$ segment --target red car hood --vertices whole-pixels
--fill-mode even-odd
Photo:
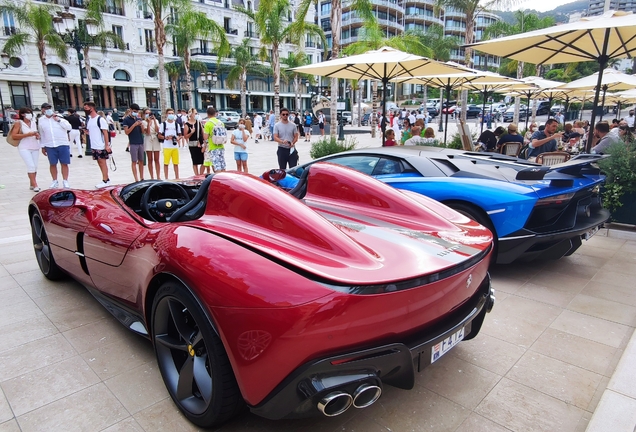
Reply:
[[[187,224],[211,231],[325,280],[343,283],[372,284],[407,279],[441,271],[463,263],[485,253],[492,243],[492,235],[487,229],[443,205],[419,195],[404,193],[363,174],[344,167],[325,163],[312,165],[307,181],[307,193],[302,201],[266,182],[244,174],[227,172],[216,174],[210,185],[206,212],[203,217]]]

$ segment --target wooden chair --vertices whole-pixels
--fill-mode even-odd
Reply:
[[[500,152],[501,154],[513,156],[517,157],[522,147],[522,144],[518,142],[506,142],[501,145]]]
[[[468,126],[462,119],[459,119],[459,130],[463,147],[464,150],[469,151],[474,151],[475,149],[472,140],[472,135]]]
[[[566,162],[570,159],[570,154],[566,152],[562,152],[556,151],[558,152],[548,152],[540,154],[536,158],[536,163],[548,166],[552,166],[558,164]]]

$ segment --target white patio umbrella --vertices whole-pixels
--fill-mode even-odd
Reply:
[[[386,91],[390,80],[397,77],[456,73],[462,71],[458,67],[424,57],[413,55],[388,47],[383,47],[377,50],[372,50],[362,54],[330,60],[323,62],[299,67],[292,70],[311,75],[357,80],[371,79],[381,81],[383,85],[383,115],[386,119]],[[385,139],[385,127],[382,128],[383,136],[383,144]]]
[[[578,21],[556,26],[468,45],[479,51],[515,60],[539,64],[569,63],[595,60],[599,65],[599,72],[594,102],[594,106],[598,105],[602,74],[610,59],[630,57],[636,54],[636,17],[630,12],[610,11],[600,16],[585,17]],[[595,120],[595,110],[592,114],[592,125]],[[588,150],[591,143],[591,137],[587,145]]]
[[[558,96],[552,93],[545,93],[546,95],[541,94],[548,89],[557,87],[563,84],[562,82],[544,79],[544,78],[536,76],[530,76],[519,79],[526,84],[526,86],[520,85],[516,86],[513,88],[503,88],[496,91],[508,94],[512,94],[526,97],[528,109],[530,108],[530,98],[545,98],[549,99],[549,104],[551,108],[553,98],[558,97]],[[528,125],[529,116],[526,114],[526,130]]]

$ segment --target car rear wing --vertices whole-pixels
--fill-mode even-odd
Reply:
[[[566,180],[571,180],[576,177],[584,175],[600,175],[600,168],[593,163],[610,155],[586,154],[580,154],[565,162],[554,166],[548,166],[536,165],[520,170],[516,176],[516,180],[542,180],[544,179],[553,181]]]

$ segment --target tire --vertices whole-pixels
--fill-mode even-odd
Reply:
[[[34,250],[39,267],[44,276],[50,280],[58,280],[62,278],[64,274],[60,267],[56,263],[53,256],[44,224],[39,214],[36,211],[31,218],[31,227]]]
[[[444,203],[451,208],[477,222],[490,230],[493,236],[493,248],[490,266],[494,265],[497,261],[498,245],[498,236],[490,218],[479,208],[467,204],[454,202]]]
[[[192,295],[184,286],[177,282],[170,281],[163,284],[158,290],[153,302],[152,313],[152,338],[157,360],[164,382],[173,401],[187,418],[198,427],[207,428],[218,426],[236,415],[243,407],[244,403],[227,355],[220,339],[215,332],[208,318]]]

